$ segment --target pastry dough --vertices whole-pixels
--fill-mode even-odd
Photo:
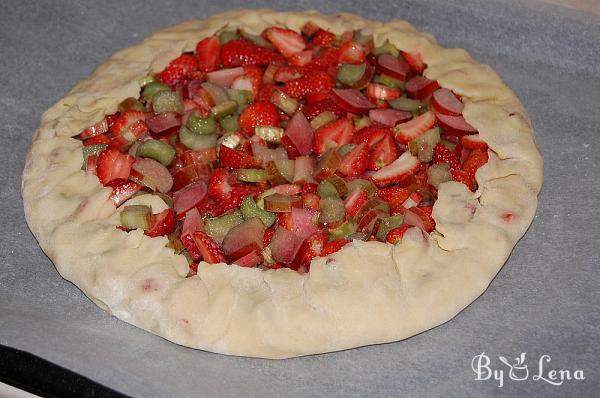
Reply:
[[[376,22],[346,13],[327,17],[314,11],[285,13],[266,10],[238,10],[183,23],[156,33],[138,45],[117,52],[44,114],[29,152],[23,176],[22,193],[27,221],[45,253],[50,257],[63,277],[74,283],[99,306],[119,318],[179,344],[218,353],[268,358],[285,358],[400,340],[446,322],[479,296],[486,289],[532,221],[542,180],[542,159],[536,147],[531,125],[522,104],[489,66],[477,64],[464,49],[442,49],[430,34],[418,32],[406,21]],[[102,186],[96,176],[81,171],[82,157],[81,142],[71,137],[115,111],[121,100],[139,95],[138,78],[159,71],[184,51],[191,51],[199,40],[226,27],[238,27],[255,34],[274,24],[298,30],[309,20],[337,34],[358,29],[373,34],[376,46],[388,40],[401,50],[420,52],[428,67],[423,74],[462,96],[465,118],[489,145],[490,160],[476,174],[479,190],[474,193],[455,181],[441,184],[433,212],[437,229],[427,237],[416,228],[409,230],[400,244],[355,241],[327,258],[315,258],[307,275],[287,269],[266,270],[200,263],[197,276],[186,278],[188,267],[186,259],[165,247],[166,237],[149,238],[139,230],[124,232],[114,227],[119,223],[117,211],[108,197],[111,190]]]

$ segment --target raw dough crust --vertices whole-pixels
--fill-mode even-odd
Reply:
[[[542,182],[542,159],[536,147],[530,121],[518,99],[489,66],[477,64],[464,49],[442,49],[430,34],[417,32],[409,23],[397,20],[386,23],[371,21],[349,14],[325,16],[314,11],[285,13],[268,10],[239,10],[179,24],[156,33],[138,45],[119,51],[45,113],[26,160],[22,188],[26,218],[33,233],[62,276],[77,285],[94,302],[118,318],[182,345],[224,354],[271,358],[285,358],[400,340],[446,322],[483,293],[533,219]],[[120,100],[139,94],[138,78],[160,70],[183,51],[191,51],[199,40],[226,27],[238,27],[255,34],[274,24],[298,30],[309,20],[337,34],[358,28],[374,35],[376,46],[388,39],[401,50],[419,51],[428,66],[424,75],[461,95],[465,103],[464,118],[478,130],[489,146],[490,161],[477,172],[478,192],[472,193],[462,184],[451,182],[441,184],[433,213],[437,228],[429,237],[413,227],[399,245],[356,241],[328,258],[315,258],[308,274],[302,275],[288,269],[264,271],[223,264],[217,265],[200,264],[197,276],[186,278],[187,260],[165,248],[166,237],[148,238],[139,230],[128,233],[115,229],[119,217],[108,197],[111,189],[102,187],[97,178],[80,170],[82,162],[81,142],[71,137],[116,110]],[[163,205],[153,202],[155,213]]]

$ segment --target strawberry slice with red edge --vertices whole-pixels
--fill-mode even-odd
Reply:
[[[389,187],[380,189],[376,193],[377,197],[389,203],[391,210],[396,210],[403,206],[404,203],[411,193],[408,189],[399,187]]]
[[[220,56],[220,43],[217,36],[210,36],[198,42],[195,49],[195,54],[197,61],[198,69],[205,72],[209,72],[217,70],[219,66]]]
[[[426,66],[422,59],[422,57],[420,53],[416,51],[411,52],[401,51],[402,55],[413,71],[414,71],[420,74],[423,72]]]
[[[278,27],[271,27],[266,30],[264,34],[269,41],[287,58],[305,49],[306,43],[302,36],[298,33],[290,29],[286,29]]]
[[[96,165],[96,173],[101,183],[106,186],[110,182],[116,179],[127,179],[130,175],[132,166],[135,161],[134,157],[120,152],[116,149],[110,147],[99,153]]]
[[[272,126],[276,127],[279,125],[280,119],[279,113],[275,105],[270,102],[264,101],[258,101],[246,107],[239,116],[239,126],[246,137],[251,137],[254,133],[255,126]]]
[[[241,39],[237,40],[231,40],[223,45],[220,50],[220,60],[224,68],[229,68],[247,65],[257,65],[264,66],[268,65],[272,62],[279,62],[284,60],[284,58],[274,50],[259,46],[247,40]]]
[[[370,154],[367,166],[369,170],[378,170],[386,166],[394,161],[398,157],[396,145],[392,136],[391,133],[387,133],[384,138],[374,145]]]
[[[318,70],[308,72],[308,73],[298,78],[286,81],[284,85],[283,91],[290,96],[296,98],[300,98],[309,95],[329,92],[335,84],[335,79],[326,72]]]
[[[348,119],[339,119],[323,126],[316,130],[314,134],[314,145],[313,150],[317,155],[321,155],[326,152],[330,148],[335,148],[347,143],[351,143],[354,132],[354,128],[351,121]]]
[[[480,149],[473,149],[470,153],[465,161],[462,166],[463,170],[468,173],[468,175],[474,178],[476,172],[479,168],[487,163],[488,159],[488,155],[487,151]]]
[[[418,158],[414,156],[408,151],[406,151],[392,163],[382,168],[369,177],[379,187],[384,187],[401,181],[418,169],[421,163]]]
[[[225,257],[223,251],[217,243],[206,233],[201,231],[193,232],[192,238],[202,258],[202,260],[210,264],[215,264],[225,262]]]
[[[340,51],[338,59],[338,63],[353,64],[360,64],[365,61],[366,55],[364,47],[360,44],[352,41],[347,41],[340,47]]]
[[[340,250],[345,246],[351,242],[349,239],[342,238],[340,239],[334,240],[326,243],[323,247],[320,254],[321,257],[325,257],[337,252]]]
[[[407,230],[413,227],[412,225],[408,225],[406,224],[399,227],[393,229],[389,231],[386,237],[386,242],[393,244],[395,244],[401,241],[403,237]]]
[[[151,218],[151,225],[149,229],[145,231],[145,235],[152,237],[162,236],[167,235],[175,231],[177,224],[174,211],[170,207],[157,214],[153,214]]]
[[[327,235],[324,233],[317,233],[305,239],[299,249],[292,263],[290,264],[290,268],[296,270],[309,270],[312,259],[320,255],[323,248],[327,241]]]
[[[369,146],[365,143],[361,143],[344,156],[340,165],[338,171],[345,175],[350,177],[354,177],[359,175],[363,173],[366,169],[369,161]],[[395,151],[395,145],[392,138],[392,143],[394,146]]]
[[[440,163],[444,163],[448,164],[451,170],[460,169],[460,163],[455,153],[449,150],[445,145],[439,143],[434,147],[433,154],[433,158],[432,160],[434,164]]]
[[[113,189],[109,199],[112,200],[116,207],[120,206],[123,203],[132,197],[136,193],[143,189],[143,186],[133,181],[121,178],[117,178],[110,181],[105,185],[113,188]]]
[[[261,168],[261,162],[257,159],[250,155],[234,149],[232,149],[222,144],[219,149],[219,160],[222,166],[226,167],[230,169],[255,168]]]
[[[422,230],[428,233],[432,232],[435,227],[435,222],[431,216],[431,212],[423,208],[417,207],[413,207],[404,211],[404,223],[408,225],[412,225],[418,227]]]
[[[394,126],[395,138],[401,143],[407,145],[409,142],[423,134],[434,126],[436,122],[436,116],[432,112],[428,111],[407,122]]]

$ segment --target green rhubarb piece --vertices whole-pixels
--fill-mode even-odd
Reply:
[[[400,54],[399,50],[391,43],[386,39],[385,43],[373,49],[372,53],[377,56],[381,55],[382,54],[389,54],[395,56],[393,57],[398,57]]]
[[[401,226],[403,222],[403,216],[399,214],[388,217],[380,219],[380,222],[377,231],[376,238],[380,241],[385,242],[388,232],[393,229]]]
[[[404,82],[384,74],[380,74],[382,75],[378,75],[374,78],[374,82],[380,84],[384,85],[391,88],[404,88]]]
[[[344,218],[345,214],[345,208],[343,203],[341,199],[333,197],[327,197],[320,200],[320,207],[319,222],[324,224],[335,223],[340,221]]]
[[[284,129],[280,127],[268,126],[256,126],[254,131],[255,135],[265,140],[266,142],[275,144],[281,142],[281,139],[284,133]]]
[[[315,130],[333,121],[337,120],[338,117],[333,113],[329,111],[325,111],[316,116],[310,123],[311,126],[313,130]]]
[[[200,117],[190,113],[186,126],[193,132],[197,134],[215,134],[217,131],[217,123],[213,118],[209,117]]]
[[[454,152],[456,148],[456,143],[453,142],[445,139],[441,139],[440,143],[447,147],[450,152]]]
[[[124,112],[130,110],[143,111],[141,112],[145,111],[145,106],[141,103],[135,98],[131,97],[128,97],[119,104],[117,108],[118,112]]]
[[[168,112],[174,112],[180,114],[184,114],[184,104],[182,98],[180,94],[169,90],[170,91],[160,91],[153,97],[152,102],[154,112],[158,114]]]
[[[281,110],[292,117],[298,108],[299,104],[297,100],[287,95],[279,90],[275,90],[271,96],[270,101]]]
[[[355,130],[359,130],[365,127],[370,125],[371,121],[369,117],[365,115],[361,116],[363,117],[353,119],[353,123],[355,128]]]
[[[344,156],[353,150],[356,146],[356,144],[344,144],[338,149],[338,153],[343,157]]]
[[[150,226],[152,213],[150,206],[142,205],[130,205],[124,207],[123,211],[120,213],[120,217],[121,225],[128,230],[137,229],[139,228],[144,230],[148,230]]]
[[[219,123],[224,132],[228,133],[232,133],[238,131],[239,129],[238,116],[235,114],[220,118]]]
[[[249,104],[252,102],[253,96],[252,92],[248,90],[232,89],[227,89],[227,95],[229,99],[235,101],[238,105],[237,111],[240,112]]]
[[[351,86],[358,82],[363,76],[367,68],[366,63],[365,63],[355,65],[353,64],[341,64],[338,68],[337,75],[336,77],[339,82],[347,86]]]
[[[351,193],[358,189],[363,190],[368,196],[372,196],[377,190],[376,186],[372,182],[368,180],[362,179],[355,179],[347,183],[348,192]]]
[[[338,191],[334,185],[329,181],[327,180],[323,180],[325,181],[320,182],[318,186],[317,187],[317,194],[321,199],[328,198],[340,198],[340,195]]]
[[[340,197],[345,197],[348,193],[348,187],[346,181],[338,175],[334,174],[326,179],[326,181],[330,182],[335,188],[337,191]]]
[[[293,182],[295,173],[294,174],[295,168],[295,160],[287,159],[277,159],[273,161],[280,175],[284,178],[289,182]]]
[[[266,170],[262,169],[237,169],[236,172],[236,176],[238,180],[245,182],[262,182],[267,180],[268,176]]]
[[[427,169],[427,174],[428,178],[427,182],[431,185],[437,188],[440,184],[444,182],[451,181],[452,177],[449,165],[446,163],[439,163],[433,164]]]
[[[175,154],[175,149],[171,145],[159,140],[151,139],[143,142],[137,147],[136,155],[140,157],[150,158],[160,162],[163,166],[167,166],[171,163],[174,158]]]
[[[223,239],[230,229],[240,224],[244,221],[242,214],[239,210],[237,210],[230,213],[217,217],[210,218],[206,218],[204,221],[206,232],[218,242],[222,242]]]
[[[417,156],[421,162],[430,162],[433,157],[433,149],[436,144],[440,142],[440,130],[437,126],[424,133],[418,137],[414,139],[409,142],[409,149],[412,154]]]
[[[87,162],[88,157],[92,155],[98,155],[108,147],[108,144],[97,144],[93,145],[85,146],[82,148],[84,163],[84,166]]]
[[[350,235],[356,232],[357,226],[355,221],[349,219],[345,221],[337,227],[328,231],[330,234],[329,241],[343,238],[347,238]]]
[[[153,76],[148,75],[139,79],[138,82],[141,88],[143,88],[149,84],[157,81],[156,80]]]
[[[240,30],[240,34],[246,39],[252,42],[261,47],[271,48],[275,47],[268,41],[259,35],[254,35],[249,33],[242,30]]]
[[[236,112],[238,108],[238,103],[233,100],[229,100],[221,103],[215,106],[211,110],[211,115],[218,119],[228,116]]]
[[[387,102],[392,108],[404,111],[413,113],[418,112],[425,107],[423,103],[417,100],[411,99],[403,96],[393,100]]]
[[[203,150],[211,148],[216,147],[217,143],[217,134],[198,134],[192,131],[184,126],[181,126],[179,134],[180,142],[185,146],[193,150]]]
[[[238,30],[227,30],[222,32],[221,32],[218,37],[221,46],[222,45],[223,45],[230,41],[239,39],[239,35],[237,31]]]
[[[251,196],[247,196],[242,202],[240,208],[241,213],[244,219],[247,220],[251,218],[256,217],[260,218],[266,228],[270,227],[274,223],[276,219],[276,215],[259,207]]]
[[[147,103],[151,102],[152,100],[158,93],[166,91],[170,91],[170,87],[165,84],[157,81],[153,81],[144,86],[142,92],[142,96]]]
[[[373,35],[369,35],[363,34],[362,30],[357,30],[353,31],[353,41],[358,43],[364,46],[366,46],[371,42],[373,41]]]

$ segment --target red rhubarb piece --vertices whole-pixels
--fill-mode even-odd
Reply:
[[[299,154],[303,156],[308,155],[312,152],[313,140],[313,131],[308,121],[302,112],[296,112],[288,124],[288,126],[285,131],[285,135],[289,137],[297,149]]]
[[[359,114],[365,113],[376,107],[363,93],[355,89],[333,89],[332,92],[333,93],[332,98],[339,106],[349,112]]]
[[[176,214],[178,218],[194,207],[203,205],[207,199],[207,188],[205,182],[201,181],[198,181],[180,190],[173,193],[174,207]]]
[[[410,70],[410,67],[408,63],[402,59],[400,59],[389,54],[381,54],[377,59],[377,63],[376,68],[379,73],[386,75],[399,80],[404,81],[406,77]]]
[[[438,88],[433,94],[431,99],[431,103],[433,110],[437,113],[456,116],[462,114],[463,109],[464,105],[451,91],[445,88]]]
[[[407,93],[409,97],[420,100],[424,99],[430,95],[440,87],[437,81],[431,80],[419,75],[417,75],[410,79],[406,84],[405,88]]]
[[[373,122],[381,124],[385,126],[392,127],[399,123],[404,123],[412,119],[412,113],[394,109],[373,109],[369,111],[369,117]]]
[[[476,134],[478,130],[466,122],[463,116],[452,116],[441,114],[437,114],[436,116],[439,124],[444,130],[446,134],[453,136],[459,136]]]

